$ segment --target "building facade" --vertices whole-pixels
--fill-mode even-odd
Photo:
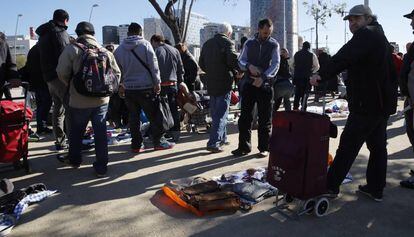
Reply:
[[[170,41],[173,45],[175,43],[174,38],[171,31],[165,22],[161,19],[152,17],[153,18],[144,18],[144,38],[149,41],[154,34],[162,35],[165,39]]]
[[[273,36],[279,43],[281,47],[286,47],[290,51],[292,55],[298,50],[298,20],[297,14],[298,4],[297,0],[251,0],[251,14],[251,36],[257,32],[258,26],[257,26],[259,21],[264,18],[269,18],[273,21],[274,25],[274,29]]]
[[[207,40],[214,37],[215,34],[217,34],[220,23],[208,23],[203,26],[205,27],[200,30],[200,42],[201,48]],[[250,27],[232,25],[232,28],[233,32],[231,36],[231,38],[234,42],[237,50],[241,49],[240,48],[241,40],[242,37],[249,37],[250,35]]]
[[[194,12],[191,12],[187,31],[186,42],[189,45],[195,45],[200,46],[200,30],[205,27],[203,26],[210,21],[204,16]],[[181,16],[181,11],[180,9],[176,11],[176,16]],[[186,14],[187,17],[187,11],[185,14]]]
[[[124,25],[119,25],[118,30],[119,43],[123,43],[122,42],[126,37],[127,39],[127,36],[129,24],[122,24]]]
[[[16,36],[8,36],[7,35],[6,40],[9,46],[11,54],[22,55],[27,56],[28,53],[31,48],[36,44],[38,40],[32,39],[31,39],[30,35],[18,35]],[[15,50],[16,47],[16,52]]]
[[[121,43],[119,41],[118,30],[118,26],[103,26],[102,30],[103,38],[103,43],[104,45],[111,44],[117,44]]]

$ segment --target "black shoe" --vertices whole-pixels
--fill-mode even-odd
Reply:
[[[64,165],[69,166],[75,169],[79,168],[81,166],[78,164],[73,164],[69,159],[67,156],[59,155],[56,156],[56,157],[58,161],[59,161],[64,164]]]
[[[221,142],[220,145],[222,146],[226,146],[230,145],[230,142],[226,141],[225,142]]]
[[[232,151],[231,153],[235,156],[244,156],[250,153],[252,151],[243,150],[239,148],[237,149]]]
[[[382,202],[383,195],[382,192],[374,192],[369,189],[368,185],[359,185],[357,190],[358,192],[363,194],[367,196],[375,201],[380,202]]]
[[[206,150],[212,153],[219,153],[225,151],[220,147],[207,147]]]
[[[414,189],[414,175],[412,169],[410,174],[412,175],[411,177],[406,179],[406,180],[401,181],[400,184],[402,187],[407,188]]]
[[[63,151],[68,149],[68,145],[66,144],[55,144],[55,148],[57,152],[65,152]]]
[[[102,178],[107,177],[107,173],[99,173],[95,171],[95,174],[97,178]]]

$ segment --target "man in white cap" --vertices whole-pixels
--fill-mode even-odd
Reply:
[[[351,167],[363,144],[366,143],[370,153],[366,175],[367,185],[359,185],[359,191],[376,201],[382,201],[383,192],[386,182],[387,160],[387,141],[386,129],[389,116],[396,112],[397,100],[397,77],[395,67],[392,60],[390,44],[384,34],[382,28],[378,23],[370,8],[363,5],[357,5],[350,10],[349,14],[343,19],[349,21],[349,27],[353,35],[352,39],[339,50],[337,54],[333,56],[328,66],[318,75],[311,77],[310,83],[315,86],[324,78],[329,79],[343,71],[348,70],[347,91],[350,114],[341,137],[334,161],[328,172],[328,196],[336,197],[340,190],[340,186]]]

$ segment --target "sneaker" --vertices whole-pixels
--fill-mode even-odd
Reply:
[[[222,146],[226,146],[230,145],[230,142],[226,141],[225,142],[221,142],[220,145]]]
[[[58,161],[59,161],[64,164],[64,165],[69,166],[75,169],[79,168],[81,166],[78,164],[73,164],[67,156],[59,155],[56,156],[56,157]]]
[[[264,158],[268,156],[269,154],[269,152],[267,151],[263,151],[259,152],[257,156],[259,157],[257,158]]]
[[[95,174],[97,178],[102,178],[107,177],[107,174],[105,173],[99,173],[95,171]]]
[[[367,196],[375,201],[380,202],[382,202],[383,195],[382,192],[371,192],[373,191],[369,190],[368,185],[359,185],[357,190],[358,192]]]
[[[162,150],[172,149],[173,148],[175,144],[167,141],[164,141],[159,144],[160,145],[154,146],[154,149],[155,151]]]
[[[38,142],[40,140],[40,136],[36,133],[31,133],[29,136],[28,141],[31,142]]]
[[[237,149],[232,151],[231,153],[235,156],[244,156],[250,153],[252,151],[249,151],[243,150],[239,148]]]
[[[219,153],[224,151],[223,148],[219,147],[207,147],[206,150],[212,153]]]
[[[55,144],[55,147],[56,151],[60,153],[63,152],[68,149],[68,145],[64,144]]]
[[[141,153],[145,151],[145,149],[144,144],[143,146],[142,144],[140,148],[131,148],[133,153]]]

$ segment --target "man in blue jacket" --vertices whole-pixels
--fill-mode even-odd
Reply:
[[[259,31],[254,38],[247,41],[239,58],[239,68],[245,72],[244,78],[245,82],[242,89],[241,114],[238,124],[239,130],[239,147],[231,153],[236,156],[242,156],[251,152],[251,137],[252,111],[255,103],[257,103],[258,111],[258,141],[259,157],[267,157],[269,149],[268,143],[270,134],[273,90],[273,79],[276,75],[279,68],[280,60],[280,51],[279,44],[271,35],[273,31],[273,22],[269,19],[262,19],[258,25]]]

